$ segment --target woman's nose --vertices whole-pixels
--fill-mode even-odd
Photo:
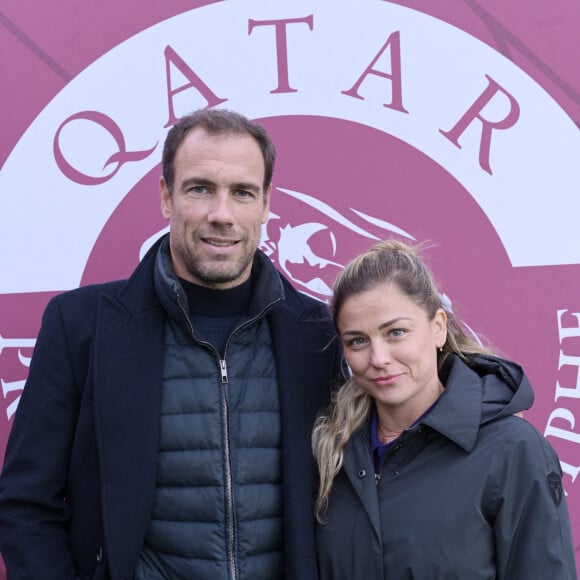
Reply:
[[[371,364],[377,367],[381,367],[390,362],[392,357],[389,346],[385,342],[381,342],[376,344],[372,344],[371,349]]]

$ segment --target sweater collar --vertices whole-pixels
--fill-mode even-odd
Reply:
[[[188,313],[191,306],[193,311],[205,312],[207,308],[206,300],[201,304],[190,305],[180,280],[175,273],[171,259],[169,247],[169,235],[167,234],[161,241],[158,247],[155,262],[154,280],[155,292],[168,315],[178,321],[182,320],[184,312]],[[285,293],[280,275],[268,257],[262,251],[257,250],[254,257],[250,279],[251,291],[247,305],[246,314],[249,319],[260,315],[275,304],[285,299]],[[198,293],[195,298],[201,298],[203,293]],[[221,290],[215,290],[215,292],[228,292]],[[205,294],[203,297],[210,298]]]
[[[184,290],[189,306],[189,310],[192,315],[201,315],[213,317],[232,316],[246,312],[252,296],[252,279],[250,278],[238,286],[226,289],[216,289],[198,285],[179,277],[179,282]]]

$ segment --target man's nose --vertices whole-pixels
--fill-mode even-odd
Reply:
[[[222,223],[226,223],[230,224],[233,223],[233,201],[228,192],[216,192],[213,198],[208,216],[208,220],[211,222]]]

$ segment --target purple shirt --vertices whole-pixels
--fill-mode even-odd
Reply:
[[[400,436],[388,443],[384,444],[378,438],[378,413],[374,404],[371,412],[370,433],[371,450],[376,474],[380,473],[380,465],[384,456],[392,445],[397,441]],[[439,400],[439,397],[411,426],[406,429],[407,430],[412,428],[418,424],[435,406]]]

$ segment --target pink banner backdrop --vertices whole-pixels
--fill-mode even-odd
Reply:
[[[579,1],[504,0],[311,1],[165,2],[151,3],[59,0],[53,3],[5,1],[0,10],[1,73],[4,111],[0,153],[0,461],[24,384],[44,306],[53,295],[77,286],[126,276],[167,224],[161,219],[157,189],[161,143],[168,127],[180,114],[201,106],[228,106],[260,121],[271,131],[279,151],[270,219],[263,230],[261,247],[300,290],[326,300],[336,273],[352,257],[382,237],[431,242],[427,255],[449,304],[478,336],[524,366],[535,388],[536,402],[526,416],[549,439],[560,455],[577,548],[580,554],[580,431],[576,424],[580,395],[580,168]]]

